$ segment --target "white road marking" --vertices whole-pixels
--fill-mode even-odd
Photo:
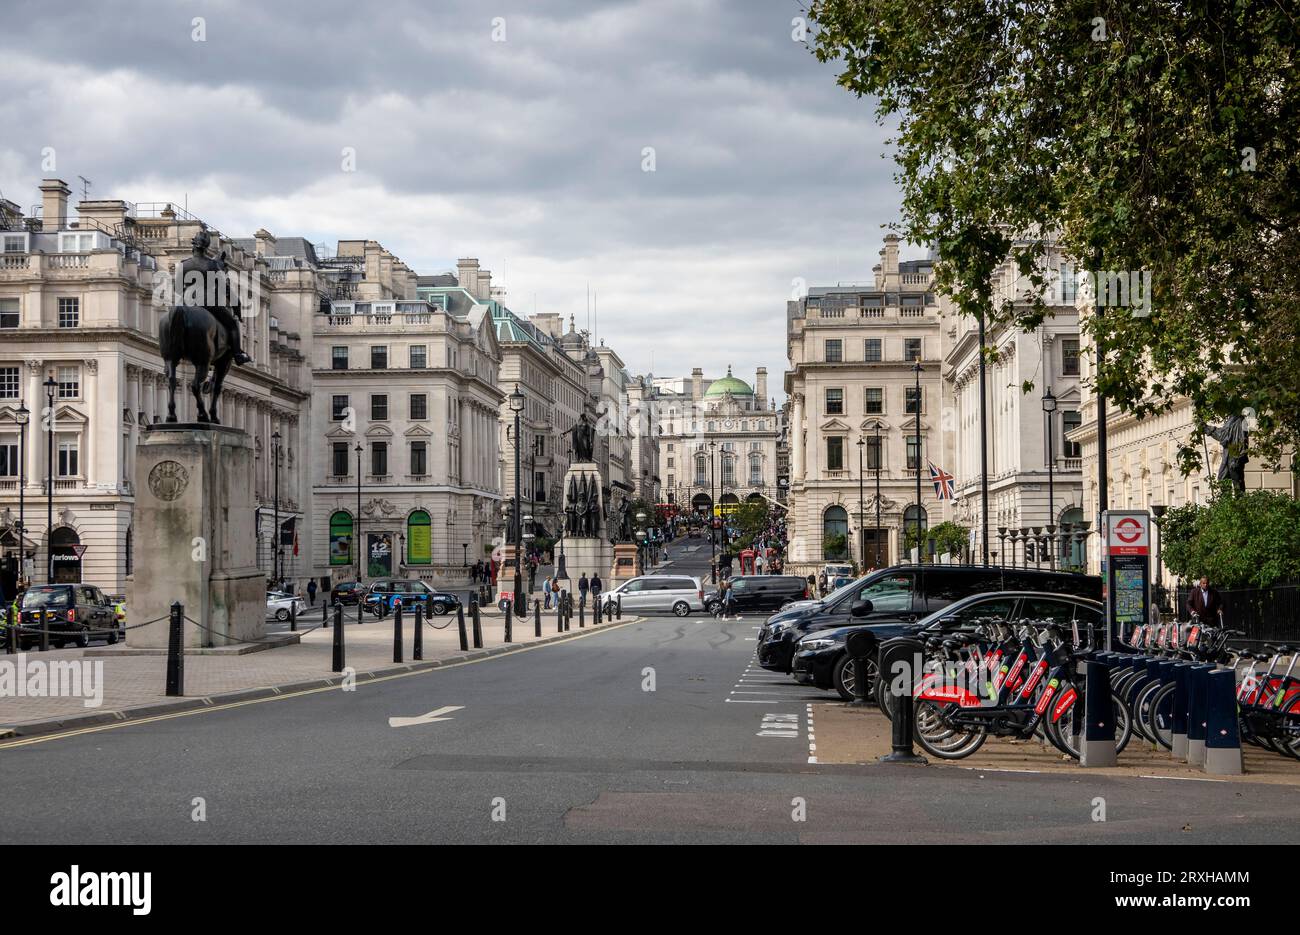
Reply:
[[[416,717],[389,717],[389,727],[403,727],[452,720],[453,718],[441,716],[457,711],[462,710],[465,706],[445,706],[438,709]]]
[[[809,754],[807,762],[810,764],[816,764],[818,760],[816,755],[815,730],[812,704],[810,702],[806,707],[807,726],[809,746]]]

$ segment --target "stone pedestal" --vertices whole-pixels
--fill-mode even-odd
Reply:
[[[186,617],[202,625],[184,623],[184,646],[193,648],[221,646],[263,638],[265,631],[265,576],[256,563],[254,453],[250,437],[240,429],[180,422],[152,428],[144,434],[137,448],[133,529],[134,557],[132,578],[128,585],[129,624],[164,619],[128,632],[128,645],[144,648],[165,648],[168,640],[167,616],[174,600],[184,604]]]
[[[604,582],[612,566],[613,546],[608,540],[603,518],[600,527],[593,536],[573,536],[566,533],[563,540],[566,569],[571,582],[570,591],[576,590],[576,582],[584,574],[589,578],[598,573]],[[573,462],[566,473],[563,488],[566,506],[571,478],[579,487],[584,477],[589,484],[596,484],[598,506],[602,518],[607,506],[602,491],[602,480],[598,465],[592,462]]]
[[[616,585],[644,573],[638,561],[638,546],[634,543],[619,543],[614,546],[614,557],[613,566],[610,573],[610,580]]]

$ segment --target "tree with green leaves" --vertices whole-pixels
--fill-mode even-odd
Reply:
[[[949,554],[960,555],[969,542],[969,528],[958,523],[946,520],[931,529],[922,528],[922,538],[927,541],[931,539],[935,541],[936,555]],[[905,548],[910,549],[916,546],[917,532],[915,524],[906,525],[905,538]]]
[[[1208,505],[1189,504],[1169,510],[1158,522],[1163,563],[1176,575],[1185,580],[1194,580],[1205,574],[1219,588],[1265,588],[1279,583],[1300,581],[1300,502],[1285,494],[1272,491],[1256,490],[1238,494],[1228,484],[1221,484]]]
[[[1121,408],[1142,418],[1188,398],[1202,424],[1245,412],[1258,420],[1251,448],[1271,463],[1300,439],[1300,382],[1293,377],[1300,357],[1300,62],[1296,5],[1268,0],[1187,3],[1180,0],[810,0],[814,54],[841,64],[840,85],[874,101],[878,119],[891,125],[903,202],[900,232],[910,240],[938,247],[937,281],[962,314],[1032,330],[1049,311],[1040,294],[1015,303],[994,297],[990,277],[1009,254],[1035,285],[1045,285],[1043,232],[1056,232],[1067,254],[1086,270],[1150,274],[1150,295],[1145,307],[1108,307],[1084,323],[1097,350],[1096,389]],[[1198,466],[1199,430],[1180,452],[1185,471]]]

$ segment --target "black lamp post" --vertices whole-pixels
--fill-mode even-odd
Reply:
[[[883,455],[882,442],[879,421],[875,428],[875,456],[876,460],[875,473],[875,530],[873,538],[873,566],[879,566],[880,561],[879,548],[881,537],[881,473],[883,466]]]
[[[1055,459],[1054,436],[1054,414],[1057,409],[1057,400],[1049,385],[1042,398],[1042,408],[1045,414],[1046,428],[1049,503],[1047,528],[1050,539],[1054,533],[1056,519],[1054,507],[1054,469]],[[1055,556],[1056,550],[1054,542],[1051,549],[1050,568],[1055,571]]]
[[[521,458],[520,418],[525,405],[525,397],[516,383],[514,391],[508,397],[509,407],[513,414],[514,446],[514,507],[513,511],[514,571],[513,604],[516,612],[522,612],[523,604],[523,591],[521,570],[522,560]]]
[[[54,404],[54,394],[58,384],[51,374],[44,383],[47,395],[47,411],[48,415],[47,436],[47,527],[46,531],[47,545],[47,583],[53,583],[53,554],[52,550],[54,473],[54,439],[56,428]]]
[[[1006,557],[1005,542],[1008,530],[1007,527],[998,527],[998,536],[1000,545],[999,550],[1004,557],[1004,562]]]
[[[710,497],[709,524],[711,548],[711,580],[715,585],[718,581],[717,566],[717,538],[715,527],[717,516],[717,510],[715,498],[715,487],[716,475],[715,468],[716,440],[708,442],[710,450]]]
[[[18,427],[20,440],[19,453],[19,478],[18,482],[19,498],[19,511],[17,527],[18,582],[23,580],[25,560],[24,550],[25,546],[24,538],[25,532],[25,466],[26,462],[25,447],[26,430],[30,419],[30,412],[23,402],[15,414],[15,422]]]
[[[923,563],[922,534],[922,511],[921,474],[923,458],[920,421],[921,407],[921,388],[920,381],[923,370],[923,366],[918,358],[914,368],[915,375],[914,424],[916,447],[916,536],[918,559],[918,564]]]
[[[463,563],[464,567],[468,568],[467,551],[468,547],[468,543],[462,543],[463,555]]]
[[[363,446],[358,442],[355,447],[357,469],[356,514],[354,526],[354,534],[356,542],[357,570],[357,581],[359,585],[362,581],[364,568],[363,561],[363,543],[361,533],[361,491]]]
[[[276,430],[272,435],[273,481],[273,571],[274,585],[278,589],[282,581],[280,532],[279,521],[279,482],[280,450],[281,434]]]
[[[637,535],[638,543],[638,564],[641,569],[641,573],[645,573],[646,561],[646,555],[647,533],[645,526],[647,519],[647,514],[640,511],[635,515],[635,519],[638,525]]]
[[[858,517],[859,523],[860,555],[863,571],[866,567],[864,512],[864,488],[863,465],[863,451],[866,445],[865,438],[859,437],[857,444],[859,456],[859,506]]]

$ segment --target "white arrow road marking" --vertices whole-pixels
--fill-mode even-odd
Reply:
[[[441,716],[457,711],[462,710],[465,706],[444,706],[434,711],[415,717],[389,717],[389,727],[401,727],[431,723],[439,721],[452,720],[452,718]]]

